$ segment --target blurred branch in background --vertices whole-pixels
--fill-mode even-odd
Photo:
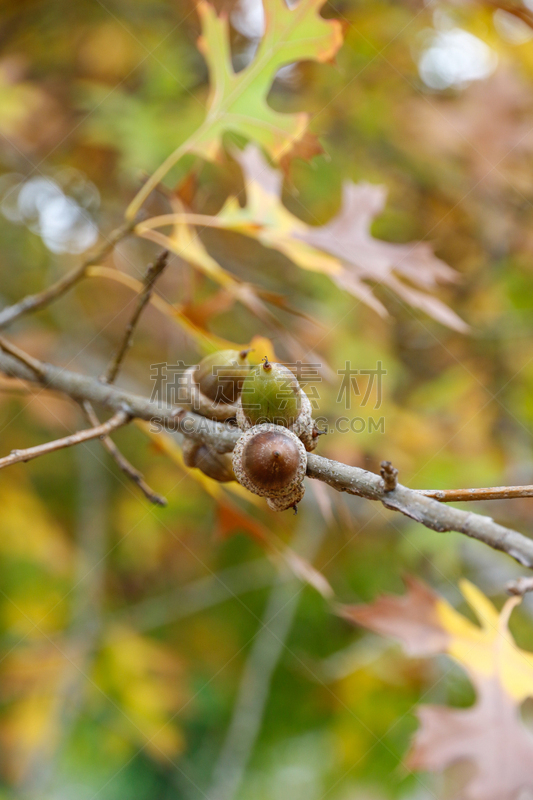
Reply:
[[[130,606],[124,611],[118,612],[111,617],[112,622],[129,622],[137,631],[148,631],[164,626],[229,600],[240,595],[270,586],[273,580],[273,567],[267,559],[259,559],[222,570],[158,596],[149,598]],[[290,579],[291,572],[280,571],[280,578]]]
[[[91,672],[92,662],[101,632],[107,534],[109,523],[109,487],[104,466],[98,457],[97,444],[91,442],[76,450],[77,456],[78,480],[76,550],[77,561],[71,608],[71,620],[58,649],[64,663],[55,688],[53,708],[49,720],[50,736],[42,748],[34,751],[32,763],[28,766],[23,783],[20,788],[22,797],[40,800],[47,792],[55,789],[55,782],[60,772],[62,755],[85,703],[85,693],[91,684],[87,675]]]
[[[244,668],[228,731],[213,771],[212,782],[207,794],[213,800],[232,800],[237,796],[258,737],[274,673],[284,651],[301,597],[302,585],[294,580],[287,581],[287,576],[282,569],[271,592],[259,630],[256,635]],[[308,561],[312,562],[327,533],[327,525],[319,514],[315,514],[312,521],[304,520],[298,527],[292,548]]]
[[[125,223],[110,234],[96,251],[84,260],[79,266],[74,268],[56,282],[38,294],[28,295],[19,302],[0,311],[0,328],[4,328],[27,313],[38,311],[67,292],[71,287],[84,277],[89,267],[99,264],[114,248],[116,244],[132,232],[135,225],[133,220]]]

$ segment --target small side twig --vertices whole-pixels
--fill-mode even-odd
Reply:
[[[32,356],[21,350],[15,345],[1,337],[0,338],[0,349],[12,356],[30,369],[36,375],[39,380],[43,380],[44,376],[44,371],[40,362],[33,358]]]
[[[101,440],[103,446],[115,461],[119,467],[139,488],[150,502],[163,507],[168,504],[166,498],[152,490],[150,486],[146,483],[143,476],[122,454],[111,438],[105,435]],[[82,403],[82,408],[87,418],[93,427],[97,427],[100,423],[96,415],[92,406],[87,400]]]
[[[114,430],[128,423],[131,418],[131,414],[127,411],[123,410],[119,410],[107,421],[93,428],[82,430],[63,438],[55,440],[23,450],[14,450],[7,456],[0,458],[0,469],[7,467],[19,462],[26,462],[42,455],[82,443],[89,440],[106,436]]]
[[[149,301],[156,281],[167,265],[169,254],[168,250],[163,250],[153,264],[149,265],[144,280],[144,288],[142,292],[139,296],[137,305],[131,318],[124,332],[123,338],[118,347],[115,355],[101,379],[105,383],[113,383],[116,378],[122,362],[126,354],[132,343],[132,339],[135,328],[145,307]]]
[[[427,497],[443,502],[477,501],[486,500],[511,499],[518,498],[533,497],[533,485],[525,485],[521,486],[510,486],[479,488],[444,490],[416,490],[421,494]]]
[[[20,301],[0,311],[0,328],[4,328],[26,313],[37,311],[62,295],[83,277],[89,267],[99,263],[116,245],[120,241],[130,233],[138,220],[129,220],[111,233],[97,250],[80,264],[47,288],[36,294],[27,296]]]
[[[380,467],[381,465],[380,473],[384,483],[385,492],[390,492],[396,489],[398,482],[398,470],[394,467],[390,461],[382,461]]]
[[[533,577],[521,577],[517,579],[507,583],[506,590],[509,594],[517,596],[522,596],[529,592],[533,591]]]

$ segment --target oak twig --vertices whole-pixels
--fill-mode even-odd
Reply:
[[[523,486],[509,486],[465,489],[439,490],[418,490],[420,494],[430,497],[441,502],[451,502],[510,499],[529,497],[533,497],[533,485],[525,485]]]
[[[27,313],[36,311],[46,306],[51,302],[62,295],[83,277],[89,267],[99,263],[116,245],[132,231],[136,224],[136,220],[129,220],[111,233],[97,250],[80,264],[47,288],[36,294],[27,296],[20,301],[0,311],[0,328],[4,328],[20,317]]]
[[[119,467],[139,488],[150,502],[163,507],[167,505],[168,502],[166,498],[152,490],[150,486],[146,483],[143,476],[122,454],[111,438],[105,435],[101,440],[103,446],[115,461]],[[82,408],[87,418],[93,427],[97,427],[100,423],[90,402],[84,401],[82,404]]]
[[[124,332],[123,338],[112,361],[109,365],[105,373],[101,378],[103,382],[111,384],[115,381],[122,362],[126,354],[132,343],[132,339],[135,328],[145,307],[149,302],[155,283],[167,265],[169,254],[168,250],[163,250],[153,264],[149,265],[144,280],[144,288],[138,299],[137,305],[131,318]]]
[[[86,441],[108,435],[110,432],[130,422],[131,416],[128,411],[123,410],[119,410],[107,421],[93,428],[82,430],[68,436],[26,449],[20,450],[14,450],[7,456],[0,458],[0,469],[7,467],[19,462],[26,462],[42,455],[82,443]]]
[[[307,476],[327,483],[335,489],[382,503],[387,508],[399,512],[434,530],[441,532],[456,531],[482,542],[495,549],[505,552],[525,567],[533,568],[533,540],[513,530],[498,524],[492,518],[444,505],[431,497],[398,484],[395,489],[387,492],[382,477],[377,474],[309,453],[307,459]],[[231,452],[240,434],[240,430],[230,424],[213,421],[187,410],[177,415],[175,407],[160,404],[101,382],[97,379],[38,361],[43,377],[38,377],[33,369],[10,355],[0,352],[0,372],[42,385],[63,393],[79,402],[87,400],[113,411],[121,411],[126,405],[131,416],[146,420],[154,420],[198,441],[207,442],[216,452]]]

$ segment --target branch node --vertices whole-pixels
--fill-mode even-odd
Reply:
[[[517,579],[509,582],[508,581],[506,588],[507,593],[516,596],[523,596],[527,593],[533,591],[533,577],[521,577]]]
[[[135,414],[130,404],[129,404],[125,401],[121,403],[120,408],[127,416],[130,420],[134,418]]]
[[[390,461],[382,461],[381,466],[380,473],[384,483],[384,491],[387,493],[396,489],[398,481],[398,470],[394,467]]]

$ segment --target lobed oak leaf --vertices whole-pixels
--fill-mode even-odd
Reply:
[[[317,138],[307,130],[310,116],[306,113],[280,113],[271,108],[267,99],[276,75],[282,67],[306,60],[312,60],[324,63],[332,61],[343,40],[343,28],[338,20],[325,20],[319,13],[326,0],[300,0],[296,7],[290,8],[284,0],[262,0],[265,16],[265,30],[252,62],[237,73],[232,67],[228,20],[226,15],[218,15],[212,5],[204,0],[199,0],[197,4],[202,30],[198,45],[206,60],[211,81],[206,118],[201,126],[164,161],[139,191],[128,207],[125,217],[132,219],[150,194],[175,164],[186,154],[195,153],[209,160],[214,160],[221,155],[223,135],[230,131],[260,144],[273,160],[283,163],[283,168],[287,171],[290,158],[310,158],[321,150]]]
[[[452,763],[467,760],[477,765],[477,771],[466,788],[464,800],[516,800],[524,789],[533,789],[533,738],[520,721],[519,712],[502,690],[501,684],[496,680],[480,681],[476,684],[478,700],[474,708],[457,710],[442,707],[422,706],[417,713],[422,726],[415,738],[414,746],[407,762],[408,767],[415,770],[440,771]]]
[[[370,284],[381,284],[410,306],[421,310],[448,327],[463,332],[468,330],[466,323],[452,310],[431,293],[441,284],[457,282],[459,276],[453,269],[435,256],[427,242],[396,244],[375,239],[370,232],[371,223],[383,210],[386,198],[385,187],[345,182],[341,212],[327,224],[313,228],[290,213],[280,202],[282,175],[267,164],[257,147],[249,146],[241,153],[234,154],[244,171],[247,205],[242,209],[235,198],[230,198],[218,216],[220,224],[257,238],[266,246],[277,249],[302,268],[327,274],[339,287],[351,293],[384,317],[388,311],[373,293]]]
[[[202,26],[199,48],[207,61],[211,82],[206,121],[195,141],[194,151],[211,160],[220,152],[223,134],[228,130],[261,144],[274,160],[279,160],[293,150],[300,155],[319,153],[319,144],[307,132],[309,115],[305,113],[288,114],[274,111],[267,103],[267,97],[280,67],[303,60],[330,61],[342,44],[342,30],[339,21],[322,19],[319,12],[325,0],[301,0],[295,8],[290,8],[284,0],[263,0],[265,16],[265,31],[253,60],[246,68],[237,73],[232,69],[228,22],[226,16],[218,16],[210,3],[200,0],[197,7]],[[303,141],[303,150],[296,146]]]
[[[467,581],[462,582],[461,590],[480,622],[480,626],[473,624],[424,584],[412,578],[406,580],[408,591],[403,597],[383,597],[368,605],[342,607],[339,613],[348,620],[381,634],[395,636],[410,655],[425,656],[446,653],[464,667],[476,689],[477,701],[470,709],[457,709],[423,705],[418,713],[421,724],[407,761],[409,767],[416,770],[440,771],[456,762],[469,762],[476,770],[464,787],[461,797],[465,800],[516,800],[523,790],[533,790],[533,737],[520,720],[520,705],[527,697],[533,697],[533,654],[518,648],[508,629],[509,615],[521,599],[516,597],[509,599],[500,613],[481,591]]]

